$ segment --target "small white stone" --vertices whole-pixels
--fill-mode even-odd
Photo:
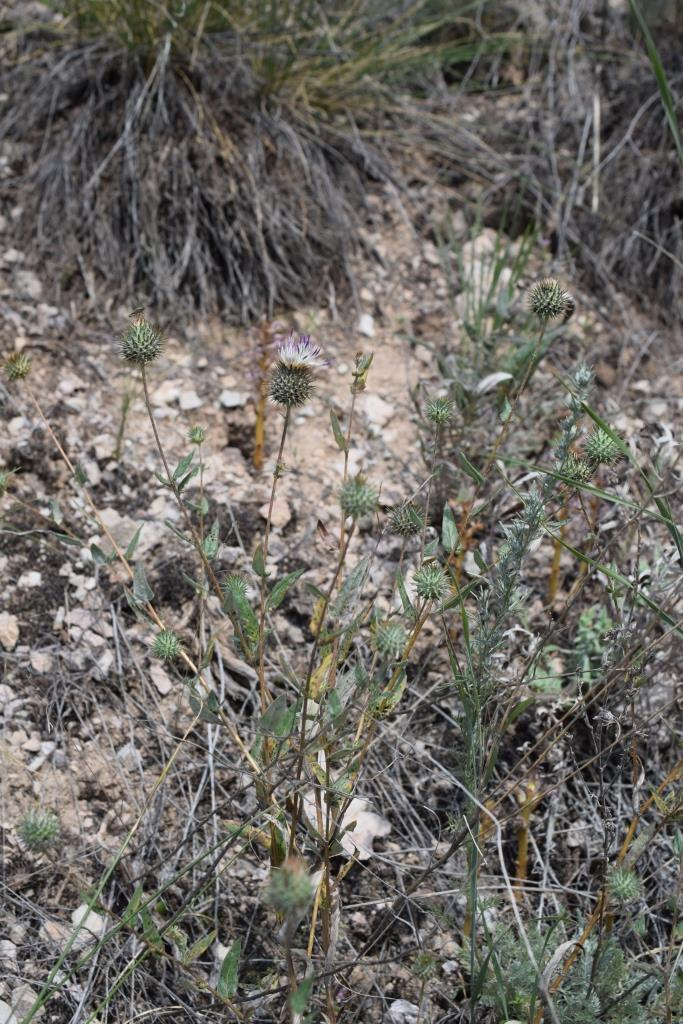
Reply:
[[[186,411],[191,411],[199,408],[202,406],[203,402],[194,389],[190,389],[181,393],[179,402],[181,410]]]
[[[22,573],[17,582],[18,587],[33,588],[41,586],[42,582],[42,574],[37,571],[29,571]]]
[[[370,423],[377,428],[381,428],[385,427],[395,414],[395,406],[372,392],[366,392],[364,396],[364,411]]]
[[[152,680],[158,691],[162,696],[166,696],[172,689],[173,685],[172,681],[162,666],[157,663],[153,663],[150,667],[150,675]]]
[[[30,656],[30,663],[33,670],[41,674],[46,674],[51,671],[53,664],[53,659],[49,654],[43,651],[33,651]]]
[[[246,393],[229,389],[224,389],[221,393],[219,399],[220,403],[223,408],[230,409],[244,407],[250,396]]]
[[[357,328],[360,333],[367,337],[373,337],[375,334],[374,318],[368,313],[363,313],[359,318]]]
[[[16,616],[6,612],[0,612],[0,644],[5,650],[10,651],[14,650],[19,638],[19,624]]]
[[[276,497],[273,506],[271,521],[273,526],[280,529],[285,527],[291,519],[291,510],[287,500],[281,497]],[[264,520],[267,520],[269,508],[269,501],[259,508],[259,513]]]

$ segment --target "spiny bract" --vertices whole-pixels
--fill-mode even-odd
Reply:
[[[414,573],[413,582],[417,595],[424,600],[441,601],[451,589],[450,579],[446,570],[436,562],[429,562]]]
[[[164,629],[155,636],[152,647],[154,654],[163,661],[172,661],[179,657],[183,648],[180,639],[172,630]]]
[[[163,345],[162,334],[145,319],[139,318],[129,325],[122,338],[121,353],[125,361],[131,364],[143,367],[157,358],[162,353]]]
[[[360,475],[347,480],[343,485],[340,492],[340,503],[344,515],[355,520],[364,516],[372,514],[376,509],[378,498],[378,491]]]

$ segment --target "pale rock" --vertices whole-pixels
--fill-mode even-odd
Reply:
[[[16,968],[17,964],[17,947],[11,940],[4,939],[0,941],[0,964],[10,965],[11,967]]]
[[[117,751],[117,757],[127,769],[136,771],[140,769],[141,765],[141,756],[138,750],[135,746],[133,742],[128,742]]]
[[[12,651],[16,647],[19,637],[19,624],[16,616],[7,612],[0,612],[0,644],[6,651]]]
[[[385,427],[395,414],[396,410],[394,405],[386,401],[379,396],[371,392],[364,393],[364,400],[363,405],[366,416],[371,425],[379,429]]]
[[[13,264],[21,262],[24,260],[24,254],[15,248],[9,248],[2,253],[2,260],[7,264]]]
[[[83,630],[89,629],[94,623],[94,616],[92,612],[84,608],[72,608],[65,616],[65,621],[68,625],[77,627]]]
[[[23,728],[19,728],[10,735],[9,738],[10,745],[18,748],[28,741],[28,735]]]
[[[166,696],[173,689],[173,682],[161,665],[157,663],[153,663],[150,667],[150,676],[157,690],[162,696]]]
[[[83,903],[70,915],[74,929],[80,925],[80,930],[73,946],[81,948],[92,943],[102,935],[106,926],[106,920],[103,916],[92,910],[88,911],[88,905]],[[81,925],[81,919],[86,915]]]
[[[42,574],[37,571],[29,571],[22,573],[17,582],[17,586],[24,588],[31,588],[40,587],[42,583]]]
[[[362,287],[359,293],[359,296],[362,301],[370,304],[374,302],[374,295],[372,291],[367,287]]]
[[[276,496],[273,505],[271,520],[273,526],[279,529],[284,528],[289,522],[291,518],[291,510],[287,501],[282,497]],[[269,502],[265,502],[259,509],[259,513],[264,520],[267,520],[269,508]]]
[[[29,299],[36,301],[40,299],[42,295],[43,287],[41,282],[35,274],[29,270],[20,270],[16,272],[14,284],[16,290],[21,298]]]
[[[440,267],[442,263],[441,256],[436,246],[432,242],[427,242],[424,247],[423,252],[424,260],[431,266]]]
[[[363,313],[359,318],[357,326],[359,333],[370,338],[375,336],[375,330],[374,319],[372,315],[368,313]]]
[[[178,400],[181,392],[181,383],[175,380],[165,380],[152,394],[152,405],[162,405],[171,404]]]
[[[7,1019],[9,1024],[19,1024],[28,1015],[37,999],[38,995],[31,987],[26,984],[20,984],[13,992],[10,996],[11,1002],[11,1015]],[[33,1016],[33,1020],[38,1020],[45,1014],[45,1007],[40,1007]]]
[[[383,1018],[383,1024],[418,1024],[420,1010],[418,1006],[403,999],[393,1000]]]
[[[32,732],[28,740],[22,744],[22,749],[30,753],[38,753],[41,749],[41,738],[40,734],[36,732]]]
[[[0,999],[0,1024],[12,1024],[13,1013],[12,1008],[5,1000]]]
[[[186,411],[191,411],[200,408],[203,404],[202,400],[194,389],[188,389],[181,392],[179,402],[181,410]]]
[[[249,398],[249,394],[240,391],[229,389],[224,389],[219,396],[219,400],[222,407],[228,409],[233,409],[245,406]]]

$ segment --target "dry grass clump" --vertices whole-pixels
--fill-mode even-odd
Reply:
[[[389,106],[402,142],[406,121],[419,119],[418,99],[405,105],[397,96],[415,94],[432,66],[466,61],[483,46],[464,17],[477,5],[467,2],[402,4],[389,15],[380,3],[294,3],[275,5],[185,3],[180,14],[171,6],[93,0],[60,4],[65,19],[10,36],[1,88],[11,98],[0,115],[0,135],[20,144],[24,171],[6,185],[9,205],[22,207],[17,227],[18,245],[30,238],[35,256],[50,267],[65,289],[81,275],[92,299],[105,281],[109,294],[144,295],[146,303],[162,308],[180,303],[204,310],[219,309],[243,321],[278,307],[300,304],[348,279],[348,260],[368,178],[390,179],[389,165],[371,136]]]

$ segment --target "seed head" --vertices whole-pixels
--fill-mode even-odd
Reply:
[[[154,360],[161,354],[163,347],[163,341],[160,331],[143,318],[139,317],[128,326],[122,338],[121,353],[125,361],[131,364],[143,367]]]
[[[188,439],[191,444],[198,446],[204,443],[206,436],[204,428],[196,424],[195,426],[191,427],[188,433]]]
[[[584,451],[586,456],[592,463],[596,464],[613,465],[622,457],[622,452],[620,447],[614,439],[605,431],[601,428],[596,428],[587,439],[584,446]]]
[[[153,641],[152,648],[154,655],[164,661],[170,662],[176,660],[180,655],[182,651],[182,645],[180,640],[176,633],[171,630],[164,629],[157,634]]]
[[[629,869],[625,868],[615,868],[611,873],[609,877],[607,886],[609,894],[615,901],[621,904],[626,904],[638,898],[641,893],[640,881],[635,873]]]
[[[30,372],[31,368],[31,360],[22,352],[13,353],[5,362],[4,368],[8,378],[12,382],[26,378]]]
[[[575,309],[575,302],[570,293],[564,291],[556,279],[546,278],[532,287],[529,293],[528,299],[531,312],[544,324],[551,320],[562,317],[564,323],[570,318]]]
[[[424,511],[412,501],[407,500],[391,509],[389,513],[389,528],[391,533],[406,538],[416,535],[424,528]]]
[[[374,487],[366,481],[364,477],[360,475],[348,479],[343,485],[340,492],[340,503],[344,515],[355,520],[367,515],[371,515],[376,509],[378,498],[378,493]]]
[[[288,857],[280,867],[276,867],[272,871],[267,893],[268,901],[276,911],[288,917],[295,917],[305,912],[313,897],[313,885],[305,864],[302,860],[296,857]]]
[[[59,818],[53,812],[36,809],[27,813],[19,824],[18,835],[23,845],[29,850],[36,853],[43,852],[55,845],[59,837],[61,829]]]
[[[427,419],[438,426],[446,425],[453,418],[453,405],[451,401],[444,397],[436,397],[430,399],[427,403],[425,411]]]
[[[441,601],[451,589],[450,577],[444,568],[436,562],[428,562],[416,571],[413,578],[413,583],[417,594],[422,600]]]
[[[592,474],[592,468],[590,464],[573,452],[569,451],[562,465],[561,470],[562,474],[574,482],[579,483],[584,483],[588,481]]]
[[[405,648],[407,637],[404,627],[398,622],[390,620],[374,624],[373,633],[373,645],[379,654],[392,660],[397,658]]]

